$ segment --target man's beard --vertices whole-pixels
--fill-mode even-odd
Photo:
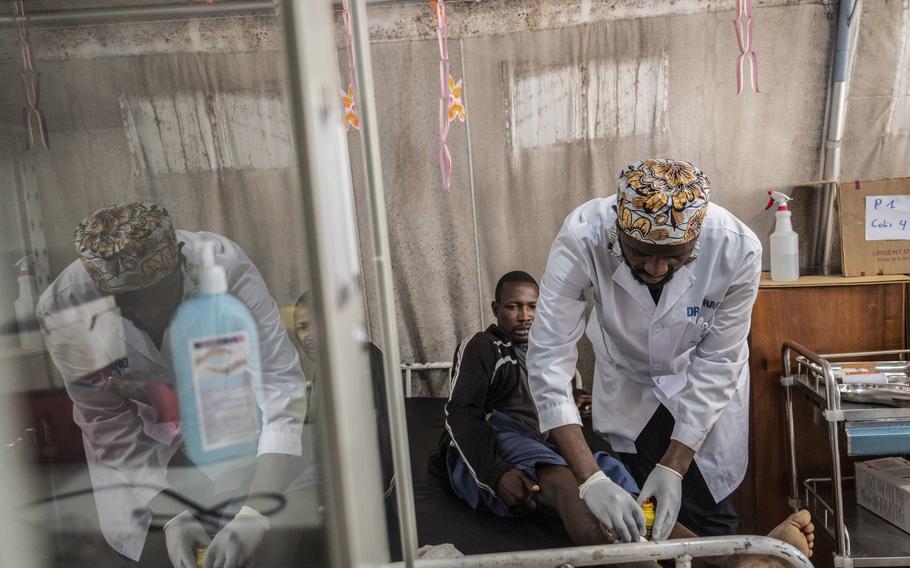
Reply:
[[[672,278],[676,272],[676,268],[669,268],[663,279],[656,283],[650,283],[644,280],[641,275],[641,272],[637,270],[630,265],[629,268],[634,280],[639,283],[652,289],[662,289]]]

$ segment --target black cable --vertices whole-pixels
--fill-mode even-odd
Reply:
[[[266,499],[273,499],[276,503],[274,507],[258,512],[267,517],[277,514],[286,507],[287,501],[284,495],[279,493],[256,493],[245,496],[232,497],[216,504],[212,507],[208,508],[168,488],[162,488],[152,484],[118,484],[93,488],[80,489],[49,497],[42,498],[28,503],[30,507],[62,500],[69,499],[101,491],[105,491],[125,488],[129,489],[138,488],[156,490],[192,510],[194,518],[217,529],[226,509],[249,498]],[[150,530],[162,530],[164,525],[173,516],[153,513]]]

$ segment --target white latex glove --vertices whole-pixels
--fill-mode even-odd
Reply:
[[[211,543],[206,552],[204,560],[204,568],[240,568],[246,564],[259,545],[270,525],[268,518],[251,508],[244,506],[230,522],[220,530]]]
[[[196,568],[195,546],[207,546],[211,540],[204,528],[189,511],[184,511],[173,518],[165,524],[164,531],[168,556],[174,568]]]
[[[657,464],[646,480],[637,502],[641,503],[653,497],[657,500],[654,524],[652,530],[652,541],[658,541],[666,540],[676,522],[680,510],[682,493],[682,475],[674,470],[664,466]]]
[[[644,533],[645,525],[644,515],[641,508],[635,501],[630,494],[609,479],[601,470],[590,476],[579,488],[579,494],[593,514],[619,539],[625,542],[638,542],[641,534]]]

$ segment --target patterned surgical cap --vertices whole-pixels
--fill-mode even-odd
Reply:
[[[81,261],[99,291],[103,293],[119,293],[147,288],[161,281],[179,267],[180,256],[178,251],[176,235],[166,210],[155,203],[139,202],[106,207],[93,212],[80,223],[75,232],[75,245]]]
[[[688,242],[698,237],[703,220],[707,212],[710,192],[710,182],[706,175],[689,162],[663,159],[651,159],[627,165],[621,172],[618,185],[617,206],[619,226],[629,236],[648,244],[679,244]]]

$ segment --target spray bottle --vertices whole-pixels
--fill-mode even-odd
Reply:
[[[255,394],[261,387],[259,344],[256,323],[246,306],[228,292],[225,270],[215,262],[215,241],[203,241],[201,247],[198,274],[199,294],[180,305],[169,327],[169,340],[177,382],[177,392],[180,404],[181,428],[188,456],[197,464],[206,464],[246,455],[256,455],[261,420]]]
[[[19,294],[17,299],[14,303],[19,333],[20,346],[24,350],[41,350],[44,346],[35,313],[36,298],[37,298],[35,282],[31,271],[32,261],[32,255],[27,255],[15,263],[18,268],[18,276]]]
[[[770,209],[776,202],[778,206],[775,214],[776,220],[775,230],[770,237],[771,278],[775,281],[793,281],[799,278],[798,234],[792,230],[791,213],[787,203],[793,198],[777,191],[768,191],[770,198],[765,210]]]

